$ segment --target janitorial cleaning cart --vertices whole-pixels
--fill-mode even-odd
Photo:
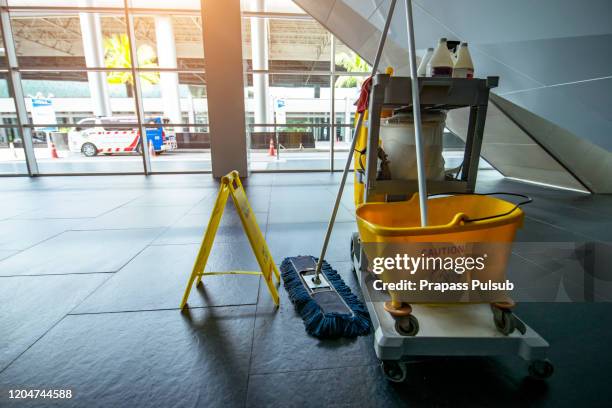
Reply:
[[[502,267],[497,273],[504,274],[515,232],[522,224],[523,214],[518,204],[490,195],[474,194],[490,89],[497,86],[498,78],[417,77],[411,0],[405,0],[411,76],[407,77],[376,73],[396,2],[392,0],[373,66],[373,74],[362,91],[351,149],[354,153],[356,217],[359,231],[351,237],[351,257],[371,320],[374,333],[374,348],[387,378],[392,381],[404,381],[410,360],[426,356],[484,356],[517,355],[528,361],[529,375],[541,379],[552,375],[553,367],[546,358],[548,343],[513,313],[513,303],[510,299],[493,302],[421,302],[411,304],[403,301],[390,291],[382,301],[379,293],[373,293],[372,280],[377,278],[369,268],[367,245],[374,243],[462,243],[482,241],[501,242],[507,250],[497,254]],[[441,157],[445,112],[468,107],[469,113],[465,149],[462,164],[455,169],[445,170]],[[307,267],[293,266],[288,269],[301,271],[294,280],[300,290],[299,294],[311,304],[320,285],[331,285],[318,278],[352,158],[349,154],[337,198],[317,266],[313,257]]]

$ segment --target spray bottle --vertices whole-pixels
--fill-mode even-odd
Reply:
[[[457,58],[454,67],[452,76],[456,78],[473,78],[474,73],[474,69],[473,64],[467,43],[463,42],[460,46],[457,52]]]
[[[433,48],[427,48],[426,52],[422,58],[417,70],[417,74],[420,78],[421,77],[427,76],[428,70],[428,65],[430,61],[433,54],[434,50]]]
[[[454,63],[450,52],[447,45],[447,38],[440,38],[439,42],[433,54],[429,63],[430,67],[429,74],[433,77],[451,77],[452,75]]]

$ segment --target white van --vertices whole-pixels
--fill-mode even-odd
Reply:
[[[88,157],[92,157],[101,154],[141,153],[140,133],[137,126],[135,117],[103,117],[101,118],[87,118],[77,122],[78,126],[68,133],[69,150],[73,152],[79,152]],[[165,125],[170,120],[158,116],[145,118],[146,123],[160,125],[155,127],[150,127],[146,129],[147,138],[156,154],[177,149],[176,137],[173,129]],[[117,126],[123,124],[133,124],[135,127]]]

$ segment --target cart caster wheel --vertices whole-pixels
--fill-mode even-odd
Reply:
[[[551,377],[554,372],[554,367],[550,360],[546,359],[536,360],[531,361],[528,367],[528,372],[530,377],[534,379],[541,380],[547,379],[547,378]]]
[[[395,324],[395,328],[397,332],[401,335],[406,336],[415,336],[419,331],[419,326],[418,319],[413,315],[411,314],[406,317],[397,318]]]
[[[523,336],[526,332],[526,328],[525,324],[514,315],[510,310],[497,308],[493,307],[493,311],[494,321],[497,328],[502,334],[507,335],[512,333],[517,329]]]
[[[407,368],[406,364],[396,361],[391,361],[387,360],[381,362],[381,366],[383,373],[388,381],[398,383],[404,382],[407,377]]]
[[[494,321],[496,326],[499,331],[505,335],[511,334],[514,330],[514,321],[513,317],[512,312],[507,310],[501,309],[494,309],[493,314],[494,312]]]

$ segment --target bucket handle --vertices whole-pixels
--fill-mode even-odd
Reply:
[[[476,193],[454,192],[444,192],[440,193],[428,194],[428,197],[431,197],[443,195],[477,195],[481,196],[498,195],[505,195],[519,197],[523,198],[524,200],[516,204],[513,208],[508,211],[503,213],[485,217],[477,218],[469,218],[463,214],[462,221],[465,222],[472,222],[481,221],[503,217],[508,215],[517,210],[520,206],[528,204],[534,201],[532,198],[526,195],[517,193],[500,192],[484,193]]]

